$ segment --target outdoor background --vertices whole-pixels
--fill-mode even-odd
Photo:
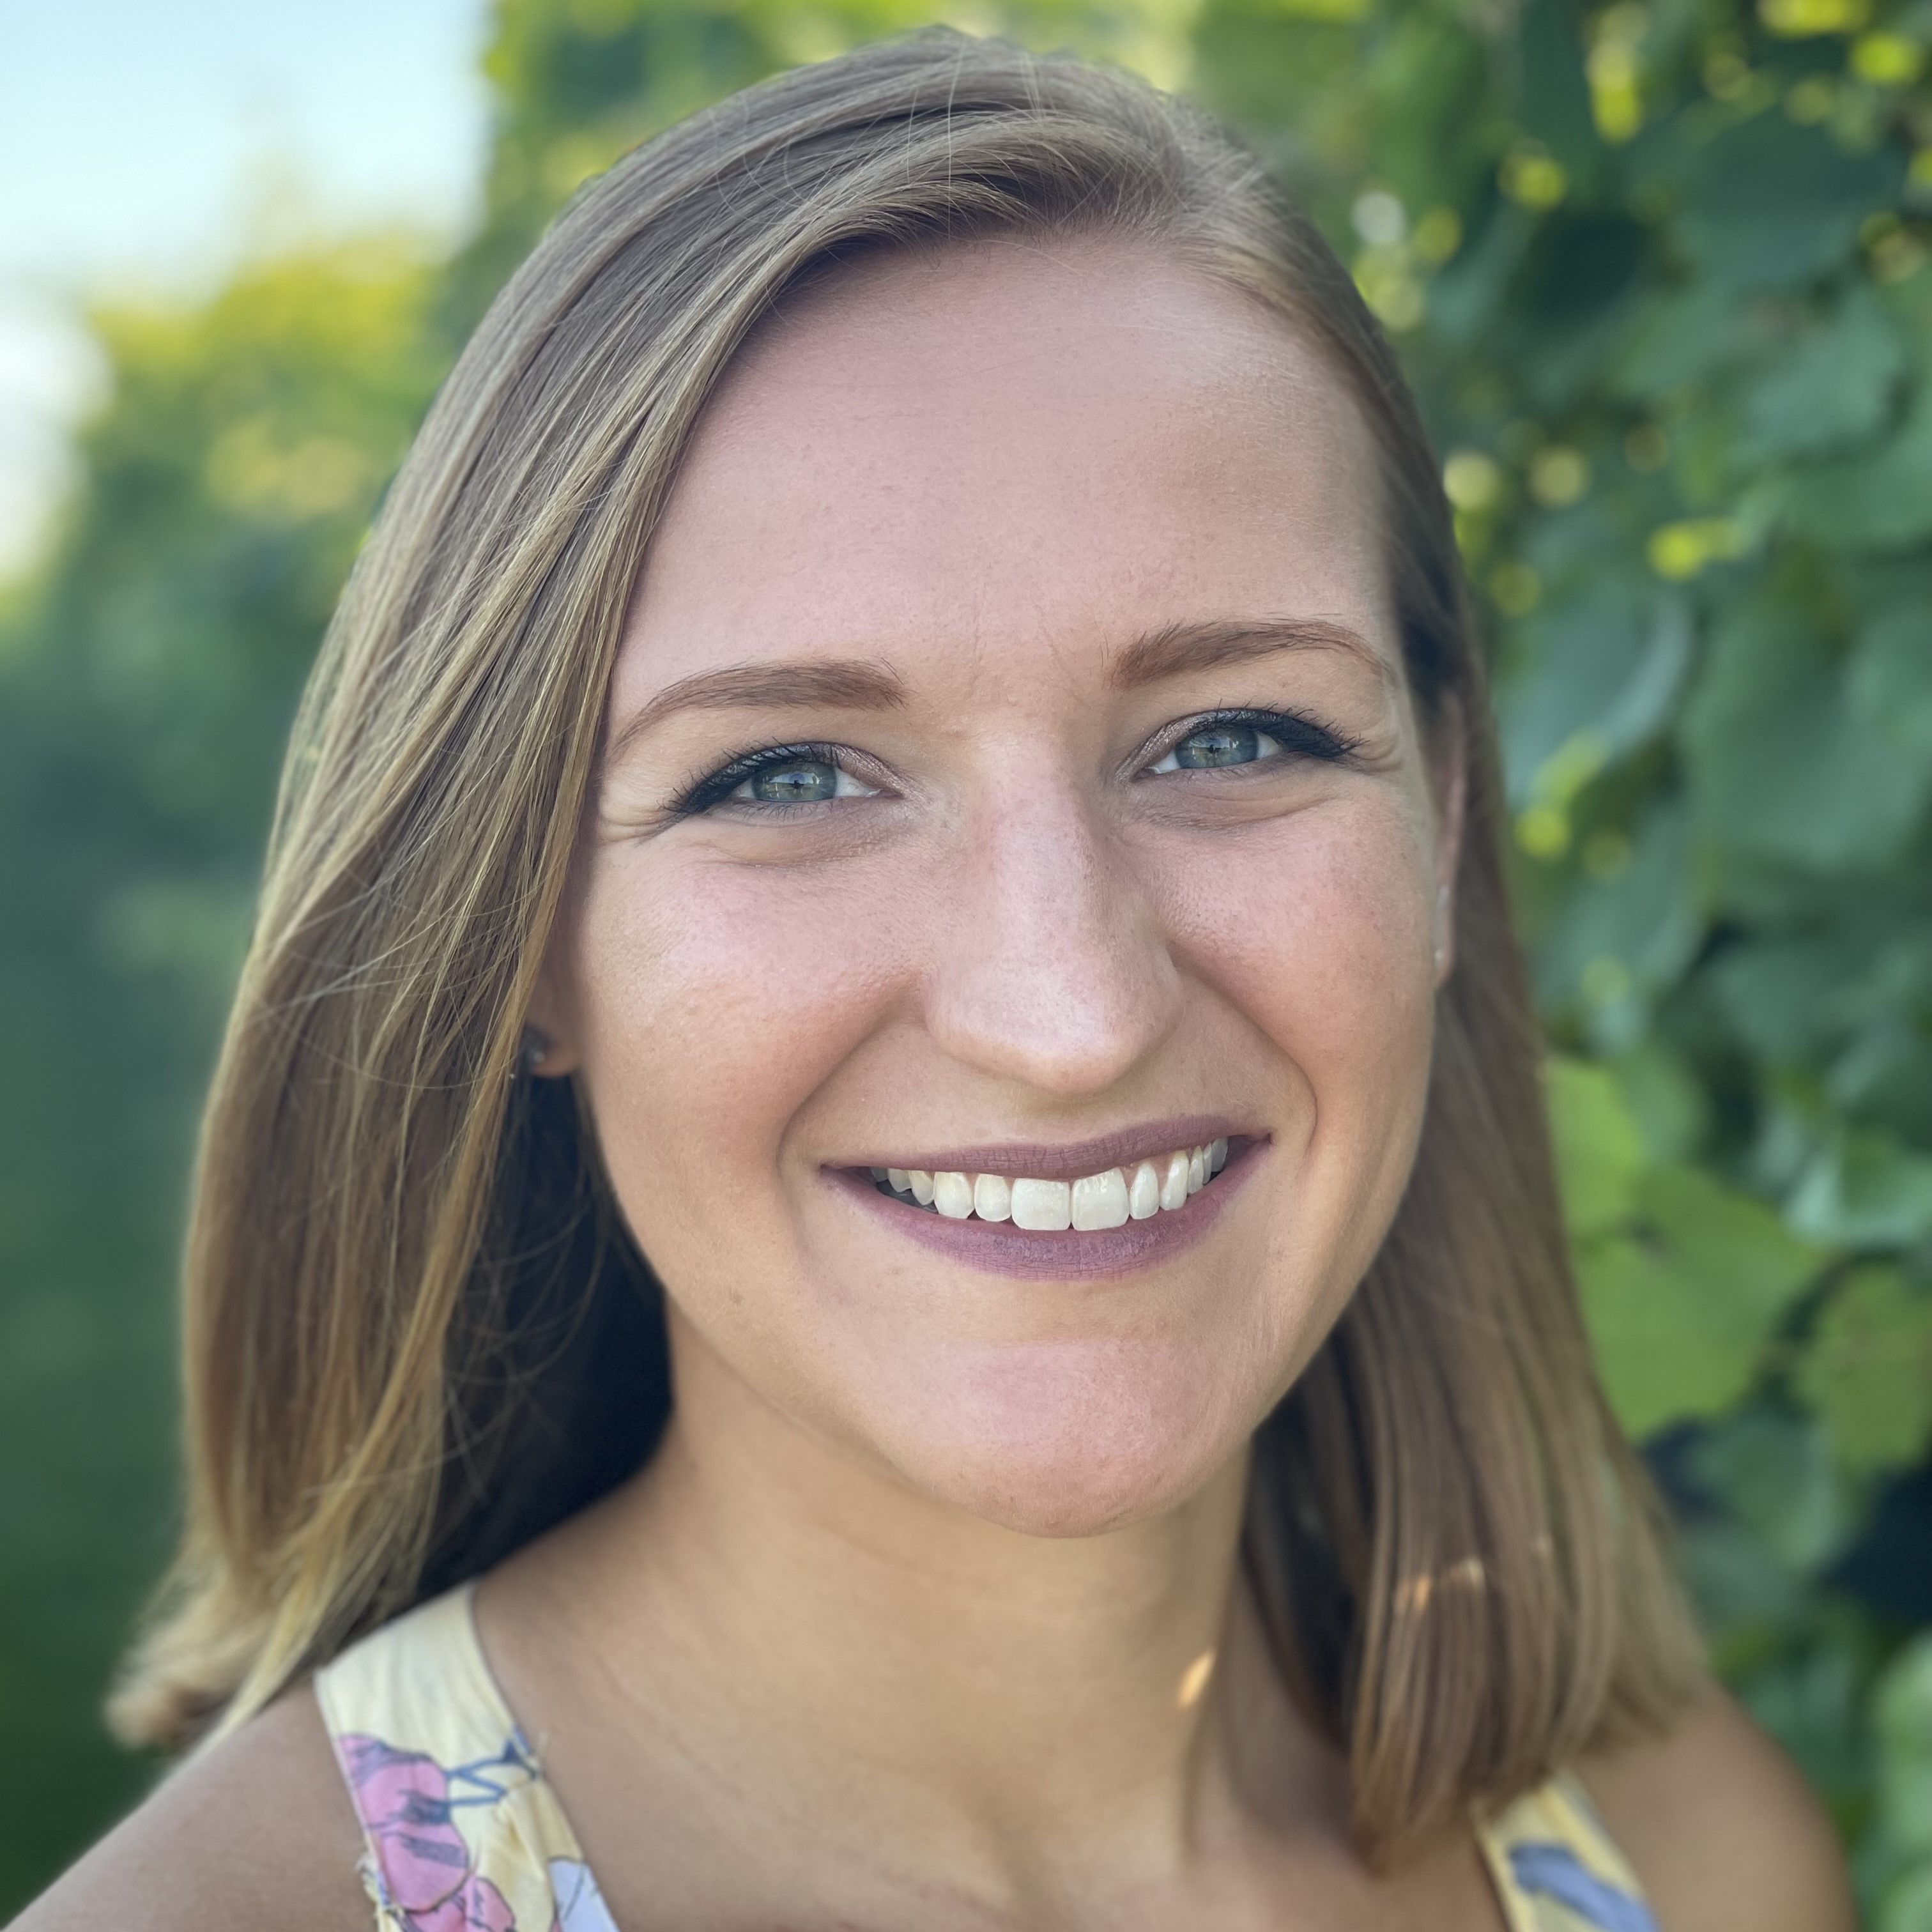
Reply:
[[[1222,111],[1298,185],[1354,270],[1423,392],[1497,661],[1522,911],[1551,1035],[1570,1216],[1588,1310],[1612,1399],[1666,1484],[1718,1668],[1802,1764],[1844,1828],[1876,1928],[1932,1929],[1932,0],[1621,0],[1582,14],[1551,0],[1130,0],[1119,7],[962,5],[951,22],[1114,58]],[[250,248],[158,295],[105,294],[87,310],[76,439],[41,451],[61,489],[51,516],[8,513],[0,643],[0,1918],[138,1796],[154,1770],[110,1745],[97,1714],[111,1664],[169,1546],[173,1503],[172,1269],[196,1105],[245,930],[276,764],[298,688],[366,523],[438,380],[495,290],[572,188],[646,133],[762,74],[937,16],[891,0],[506,0],[448,44],[476,110],[440,123],[384,42],[412,12],[314,4],[281,8],[366,94],[370,131],[410,121],[446,205],[400,230],[372,194],[366,231],[257,208]],[[160,133],[112,118],[64,158],[0,147],[7,170],[90,164],[164,226]],[[50,86],[16,43],[3,60],[22,98]]]

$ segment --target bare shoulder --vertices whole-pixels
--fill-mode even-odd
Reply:
[[[313,1693],[305,1686],[290,1693],[214,1749],[170,1774],[147,1799],[14,1923],[16,1932],[250,1932],[272,1924],[280,1932],[369,1932],[373,1916],[358,1873],[361,1836]]]
[[[1843,1853],[1830,1820],[1789,1758],[1726,1693],[1712,1688],[1667,1737],[1605,1754],[1579,1766],[1583,1783],[1649,1894],[1664,1932],[1855,1932],[1856,1913]]]

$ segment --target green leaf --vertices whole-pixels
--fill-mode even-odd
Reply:
[[[1594,762],[1612,763],[1654,736],[1667,720],[1689,665],[1692,640],[1690,614],[1684,597],[1636,575],[1613,576],[1598,565],[1571,594],[1539,610],[1517,628],[1523,659],[1510,680],[1499,706],[1512,801],[1520,808],[1543,784],[1550,762],[1586,734]]]
[[[1845,1246],[1904,1246],[1932,1234],[1932,1157],[1908,1150],[1886,1131],[1872,1130],[1846,1134],[1822,1149],[1798,1181],[1789,1206],[1791,1226],[1813,1240]]]
[[[1903,177],[1903,157],[1887,148],[1853,154],[1819,128],[1796,125],[1783,116],[1766,112],[1718,135],[1693,160],[1682,224],[1687,239],[1714,284],[1736,292],[1788,287],[1806,284],[1834,268],[1852,254],[1864,217],[1895,202]]]
[[[1628,1220],[1636,1210],[1637,1180],[1646,1162],[1641,1134],[1612,1076],[1604,1067],[1573,1058],[1556,1056],[1547,1064],[1546,1078],[1565,1220],[1573,1240],[1584,1240],[1609,1232]]]
[[[1909,1645],[1890,1665],[1874,1698],[1874,1714],[1880,1747],[1880,1793],[1887,1835],[1902,1850],[1932,1857],[1932,1632],[1927,1632]]]
[[[1839,1552],[1858,1527],[1856,1500],[1832,1456],[1826,1432],[1814,1420],[1758,1406],[1718,1426],[1695,1445],[1688,1457],[1690,1471],[1699,1485],[1720,1501],[1788,1568],[1814,1570]]]
[[[1693,863],[1689,816],[1678,801],[1666,796],[1652,804],[1634,829],[1629,856],[1620,870],[1601,878],[1586,872],[1570,884],[1540,950],[1538,985],[1546,1007],[1580,1009],[1590,1039],[1600,1052],[1618,1054],[1634,1046],[1648,1022],[1650,1000],[1676,982],[1694,953],[1703,929]]]
[[[1583,1304],[1607,1394],[1627,1430],[1641,1438],[1672,1422],[1719,1415],[1734,1406],[1754,1382],[1763,1350],[1787,1304],[1817,1268],[1819,1252],[1791,1234],[1772,1210],[1689,1168],[1658,1168],[1644,1175],[1637,1186],[1640,1229],[1586,1245],[1577,1257]]]
[[[1821,1316],[1795,1378],[1798,1393],[1828,1425],[1841,1462],[1855,1471],[1869,1472],[1913,1462],[1932,1436],[1932,1295],[1915,1292],[1895,1266],[1871,1265],[1854,1270],[1838,1284]]]
[[[1862,651],[1848,668],[1803,611],[1760,598],[1726,615],[1713,637],[1707,664],[1685,706],[1681,734],[1700,826],[1724,846],[1820,871],[1875,868],[1897,854],[1917,824],[1932,787],[1932,762],[1910,736],[1895,738],[1878,729],[1862,709],[1899,674],[1887,658],[1864,671]],[[1932,470],[1928,470],[1927,507],[1932,519]]]
[[[1864,630],[1847,676],[1846,698],[1852,714],[1904,766],[1920,773],[1922,789],[1932,771],[1932,612],[1920,602],[1894,606],[1876,617]]]
[[[1923,388],[1892,439],[1874,454],[1822,464],[1804,472],[1796,480],[1785,506],[1785,523],[1792,532],[1834,548],[1852,553],[1892,551],[1908,548],[1932,535],[1932,385]]]
[[[1871,435],[1882,425],[1892,389],[1904,368],[1904,350],[1897,333],[1867,284],[1856,284],[1828,324],[1805,340],[1750,392],[1742,455],[1752,460],[1817,452]]]
[[[1911,1869],[1888,1885],[1882,1898],[1873,1932],[1932,1932],[1932,1858]]]

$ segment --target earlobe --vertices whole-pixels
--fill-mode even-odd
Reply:
[[[527,1011],[520,1040],[516,1071],[518,1077],[560,1078],[574,1072],[580,1064],[570,1029],[563,1023],[563,1004],[558,998],[548,962],[539,974],[538,985]]]

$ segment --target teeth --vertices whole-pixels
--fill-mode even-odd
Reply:
[[[933,1204],[942,1216],[960,1220],[969,1217],[974,1209],[974,1186],[964,1174],[956,1172],[940,1172],[934,1175]]]
[[[1129,1217],[1130,1204],[1127,1186],[1118,1168],[1078,1180],[1072,1186],[1071,1213],[1073,1227],[1086,1231],[1109,1228],[1124,1225]]]
[[[1173,1210],[1185,1205],[1188,1196],[1189,1161],[1186,1153],[1177,1152],[1168,1156],[1160,1193],[1160,1204],[1163,1210]]]
[[[1034,1231],[1060,1231],[1069,1228],[1072,1222],[1071,1202],[1072,1190],[1070,1184],[1027,1178],[1016,1179],[1011,1185],[1011,1206],[1013,1223],[1017,1227]]]
[[[985,1173],[884,1168],[869,1170],[875,1181],[882,1180],[897,1194],[950,1219],[1011,1222],[1029,1231],[1105,1230],[1180,1208],[1226,1165],[1229,1144],[1225,1138],[1136,1163],[1130,1171],[1117,1167],[1069,1183]]]
[[[980,1174],[974,1180],[973,1192],[973,1211],[982,1220],[998,1222],[1010,1219],[1012,1213],[1012,1189],[1006,1177],[992,1174]]]

